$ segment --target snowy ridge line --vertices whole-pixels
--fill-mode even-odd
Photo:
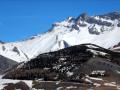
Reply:
[[[83,45],[87,46],[88,45],[89,48],[91,49],[100,51],[108,53],[113,54],[113,52],[118,55],[120,55],[120,53],[118,52],[113,51],[109,49],[104,48],[95,44],[87,43],[83,44],[79,44],[81,45]],[[95,46],[96,48],[92,47],[89,47],[89,45]],[[98,50],[97,48],[99,48]]]

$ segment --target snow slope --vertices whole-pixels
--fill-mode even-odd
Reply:
[[[76,18],[70,17],[65,20],[61,22],[54,23],[50,31],[46,32],[47,33],[37,35],[32,37],[32,38],[22,41],[13,42],[9,43],[0,43],[0,55],[2,55],[14,60],[18,62],[26,61],[37,56],[38,55],[42,53],[59,50],[60,49],[75,45],[86,43],[92,43],[106,48],[110,48],[116,45],[120,42],[120,25],[119,27],[120,21],[120,13],[118,12],[112,12],[114,13],[110,13],[103,15],[93,16],[89,16],[85,14],[82,14]],[[112,18],[115,16],[117,18]]]

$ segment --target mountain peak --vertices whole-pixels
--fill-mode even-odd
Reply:
[[[114,46],[118,44],[120,41],[120,29],[120,25],[119,21],[120,13],[118,12],[114,12],[110,13],[96,16],[88,16],[88,14],[84,13],[83,13],[76,18],[70,17],[69,17],[63,21],[53,24],[52,28],[47,32],[33,37],[28,40],[21,41],[17,42],[10,43],[0,44],[0,54],[14,60],[18,61],[25,60],[33,58],[39,54],[47,52],[59,50],[59,49],[68,47],[80,44],[89,43],[96,44],[100,46],[105,48],[109,48]],[[20,52],[20,54],[17,53],[16,50],[13,50],[14,47],[18,47],[17,48]],[[2,48],[4,45],[5,50]],[[117,19],[115,20],[111,20],[115,18]],[[109,18],[111,19],[106,19]],[[28,58],[25,57],[27,56]],[[14,56],[16,57],[13,57]]]
[[[76,20],[80,20],[79,19],[83,21],[85,21],[87,19],[88,15],[88,14],[84,12],[85,13],[80,14],[76,19]]]
[[[74,18],[70,16],[67,18],[67,21],[71,21],[75,19],[76,18]]]

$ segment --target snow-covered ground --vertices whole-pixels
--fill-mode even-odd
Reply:
[[[120,90],[120,83],[118,83],[119,80],[110,81],[111,79],[109,78],[109,79],[103,79],[103,78],[99,78],[99,77],[89,77],[88,75],[87,76],[86,75],[84,79],[86,82],[93,83],[94,86],[96,86],[96,87],[104,87],[105,86],[105,87],[111,87],[111,88],[115,88],[115,90]],[[102,90],[101,88],[100,90]],[[113,77],[114,78],[114,77]],[[110,80],[109,79],[110,79]]]
[[[109,82],[103,79],[99,78],[95,78],[87,76],[86,77],[84,80],[87,82],[91,83],[91,86],[90,84],[87,85],[90,85],[89,87],[83,83],[82,85],[82,83],[68,82],[54,81],[46,81],[36,80],[38,86],[40,83],[41,89],[39,86],[39,89],[37,89],[34,87],[32,87],[36,84],[31,80],[19,80],[5,79],[1,79],[0,77],[0,90],[2,90],[7,84],[5,83],[11,83],[15,84],[21,81],[24,82],[29,86],[30,90],[47,90],[44,88],[50,87],[48,88],[51,90],[50,88],[57,88],[53,90],[61,90],[62,89],[67,90],[78,89],[76,90],[80,89],[81,90],[83,88],[85,90],[90,90],[88,89],[92,90],[91,88],[95,87],[98,88],[100,87],[113,88],[113,90],[115,89],[116,90],[120,90],[120,85],[118,83],[114,82]],[[102,90],[101,88],[100,90]],[[108,88],[107,90],[109,90]]]

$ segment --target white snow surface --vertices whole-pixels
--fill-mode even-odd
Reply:
[[[99,32],[102,27],[103,26],[99,25],[90,24],[86,22],[85,21],[86,25],[85,27],[78,26],[79,30],[77,30],[71,26],[75,24],[74,20],[70,22],[70,21],[72,18],[71,16],[70,18],[62,22],[55,23],[51,31],[46,32],[46,33],[35,36],[34,36],[30,39],[29,39],[22,41],[13,42],[2,44],[0,44],[0,55],[2,55],[6,57],[16,61],[19,62],[26,61],[36,57],[38,55],[42,53],[51,52],[49,51],[54,51],[65,48],[69,46],[72,46],[81,44],[86,43],[90,43],[98,45],[102,47],[107,48],[113,47],[113,46],[118,44],[120,41],[120,27],[116,26],[117,22],[116,20],[114,21],[103,19],[102,20],[111,22],[114,25],[110,26],[105,26],[104,29],[105,29],[104,32],[100,33],[99,35],[95,34],[91,34],[88,29],[88,28],[93,26]],[[100,19],[98,18],[96,17],[96,19]]]
[[[116,87],[117,86],[115,82],[111,82],[109,83],[104,83],[105,86],[111,86]]]
[[[103,81],[103,79],[102,78],[90,77],[87,75],[86,78],[92,80],[98,80]]]

